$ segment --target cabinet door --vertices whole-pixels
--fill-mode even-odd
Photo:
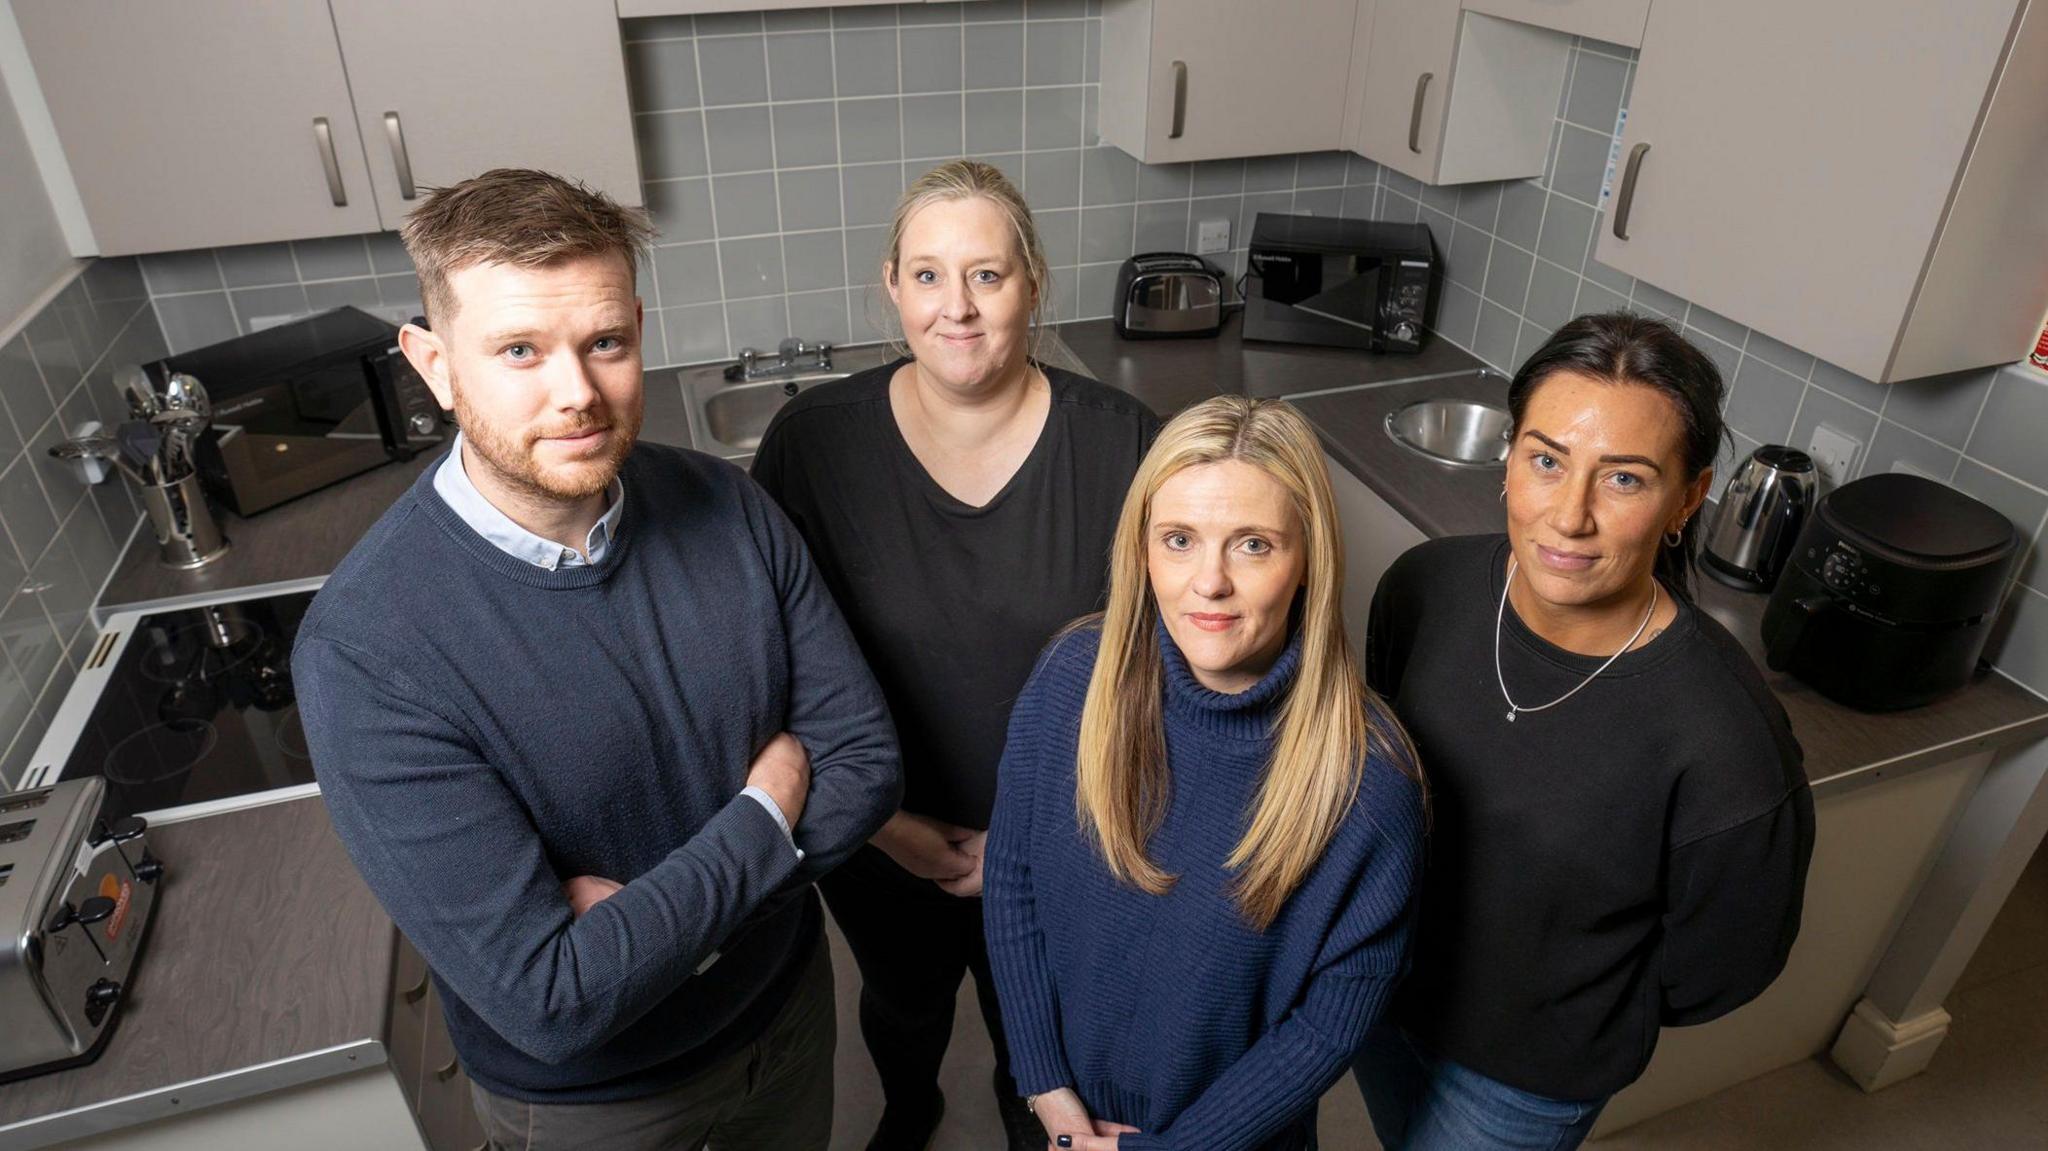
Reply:
[[[380,226],[326,0],[180,0],[176,4],[123,0],[14,0],[15,16],[102,256],[376,231]]]
[[[1657,0],[1650,13],[1620,154],[1621,171],[1595,249],[1598,260],[1871,379],[1882,379],[2015,17],[2015,0],[1955,0],[1934,20],[1919,3],[1852,0]],[[1625,178],[1633,156],[1644,147],[1633,182]],[[1633,191],[1625,222],[1618,206]]]
[[[1435,183],[1442,140],[1459,19],[1459,8],[1446,0],[1378,0],[1358,115],[1359,134],[1353,149],[1382,164],[1424,182]]]
[[[1284,19],[1270,5],[1231,0],[1154,0],[1105,10],[1103,139],[1152,163],[1341,149],[1345,91],[1359,0],[1288,0]],[[1131,140],[1108,102],[1121,85],[1108,74],[1117,68],[1144,68],[1142,103],[1142,139]],[[1131,42],[1118,36],[1130,9],[1150,12],[1149,28],[1133,29],[1137,50],[1111,53],[1112,46]]]
[[[396,227],[430,187],[449,185],[495,167],[539,168],[577,179],[630,206],[642,203],[617,14],[611,0],[496,0],[484,8],[454,0],[331,0],[379,205],[389,226]]]

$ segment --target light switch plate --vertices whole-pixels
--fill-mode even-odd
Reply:
[[[1853,436],[1826,425],[1817,425],[1813,431],[1808,450],[1823,478],[1832,486],[1839,486],[1849,478],[1863,444]]]
[[[1228,219],[1218,218],[1198,221],[1197,234],[1196,254],[1205,255],[1226,252],[1230,247],[1230,223]]]

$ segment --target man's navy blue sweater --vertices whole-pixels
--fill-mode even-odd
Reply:
[[[1014,708],[984,865],[986,931],[1015,1077],[1026,1094],[1072,1086],[1095,1118],[1135,1125],[1143,1133],[1119,1138],[1123,1151],[1239,1151],[1306,1147],[1318,1098],[1344,1072],[1403,969],[1423,832],[1419,784],[1378,753],[1369,756],[1355,801],[1317,863],[1264,932],[1250,927],[1232,896],[1224,863],[1243,834],[1274,746],[1273,729],[1299,666],[1299,637],[1259,683],[1238,695],[1213,692],[1196,681],[1162,626],[1158,632],[1165,664],[1164,725],[1171,790],[1167,815],[1147,844],[1148,856],[1178,881],[1159,897],[1115,880],[1076,818],[1074,763],[1081,714],[1100,631],[1081,629],[1054,641]]]
[[[504,553],[465,524],[433,490],[431,470],[378,521],[318,594],[298,634],[292,669],[314,766],[335,828],[382,905],[426,958],[442,990],[454,1045],[472,1079],[493,1093],[539,1102],[621,1100],[667,1089],[756,1036],[779,1009],[819,934],[820,912],[804,884],[849,855],[896,809],[901,790],[897,748],[882,696],[791,525],[738,468],[697,453],[642,443],[623,466],[625,509],[601,562],[549,571]],[[740,794],[754,755],[780,730],[793,732],[811,757],[812,785],[795,832],[803,863],[763,805]],[[626,886],[577,919],[560,885],[578,874],[606,877]]]

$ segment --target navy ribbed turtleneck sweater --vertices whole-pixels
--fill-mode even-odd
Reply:
[[[1273,743],[1272,732],[1299,665],[1299,636],[1258,684],[1236,695],[1201,687],[1163,628],[1158,631],[1165,667],[1165,732],[1172,791],[1166,818],[1147,846],[1151,858],[1179,881],[1159,897],[1115,881],[1076,820],[1074,763],[1079,720],[1100,637],[1094,629],[1071,632],[1051,644],[1013,711],[985,864],[985,923],[1015,1076],[1027,1094],[1073,1086],[1095,1118],[1136,1125],[1143,1134],[1122,1136],[1123,1151],[1277,1149],[1306,1147],[1318,1098],[1342,1072],[1402,972],[1423,830],[1419,785],[1378,753],[1369,758],[1356,800],[1319,861],[1265,932],[1249,927],[1231,896],[1224,863],[1244,831]]]

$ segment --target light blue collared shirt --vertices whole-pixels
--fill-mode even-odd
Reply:
[[[494,505],[475,487],[462,461],[463,435],[458,431],[454,444],[434,475],[433,488],[456,515],[486,540],[507,554],[547,570],[599,564],[617,530],[623,508],[623,478],[615,477],[607,492],[608,508],[586,536],[585,554],[526,530]],[[741,792],[761,804],[794,847],[793,833],[783,812],[766,791],[749,785]],[[801,848],[796,848],[799,861],[805,856]]]

